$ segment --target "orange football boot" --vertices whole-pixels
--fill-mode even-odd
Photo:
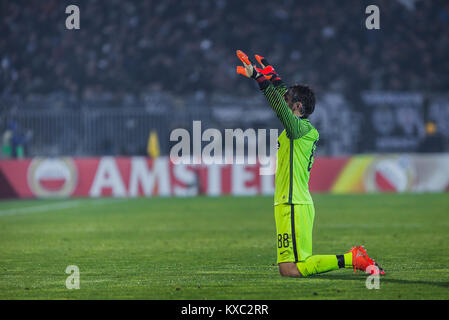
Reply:
[[[385,273],[384,269],[377,263],[367,255],[365,248],[362,246],[352,247],[347,253],[352,252],[352,262],[355,274],[356,270],[360,270],[366,273],[384,275]],[[375,266],[371,270],[367,271],[368,266]]]

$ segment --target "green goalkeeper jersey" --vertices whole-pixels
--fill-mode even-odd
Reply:
[[[274,205],[283,204],[313,204],[308,185],[309,181],[310,173],[314,160],[314,156],[317,142],[319,139],[319,133],[312,125],[308,119],[302,119],[294,115],[288,106],[283,97],[287,89],[283,83],[275,87],[271,84],[264,89],[263,92],[272,109],[273,109],[285,128],[279,136],[275,180],[275,190]]]

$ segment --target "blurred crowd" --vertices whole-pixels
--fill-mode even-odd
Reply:
[[[253,83],[237,78],[235,50],[240,48],[250,54],[257,53],[268,57],[287,82],[299,81],[308,83],[320,90],[333,90],[349,93],[362,90],[398,90],[443,91],[449,89],[449,36],[449,2],[444,0],[426,1],[419,0],[345,1],[326,0],[316,1],[282,0],[278,1],[190,0],[139,1],[109,0],[70,1],[52,0],[17,0],[0,2],[0,96],[44,94],[58,91],[81,99],[106,94],[119,95],[147,92],[168,92],[178,95],[193,93],[204,94],[217,93],[241,95],[254,91]],[[67,30],[65,26],[65,7],[74,3],[80,7],[81,24],[80,30]],[[365,25],[365,7],[370,4],[377,4],[380,9],[380,30],[366,30]]]

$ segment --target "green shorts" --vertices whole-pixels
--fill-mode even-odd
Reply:
[[[275,216],[277,236],[277,263],[288,262],[294,262],[305,261],[308,257],[312,255],[312,235],[315,212],[313,204],[299,204],[295,205],[285,204],[280,204],[275,206]]]

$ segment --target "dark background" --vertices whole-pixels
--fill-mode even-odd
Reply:
[[[175,0],[153,1],[56,1],[2,1],[0,7],[0,133],[4,135],[1,143],[24,146],[23,156],[96,155],[110,154],[119,155],[145,154],[149,130],[156,130],[159,135],[162,154],[169,154],[169,131],[179,127],[190,129],[193,120],[202,120],[203,128],[281,128],[279,123],[259,92],[255,83],[236,74],[236,49],[241,49],[251,57],[257,53],[268,58],[287,84],[307,83],[317,92],[317,110],[311,119],[321,133],[319,155],[341,155],[371,152],[448,152],[449,122],[449,1],[400,0],[380,1],[300,1],[296,0],[270,1],[179,1]],[[380,7],[380,30],[367,30],[365,26],[365,7],[371,3]],[[80,30],[67,30],[65,7],[70,4],[79,5],[81,24]]]

